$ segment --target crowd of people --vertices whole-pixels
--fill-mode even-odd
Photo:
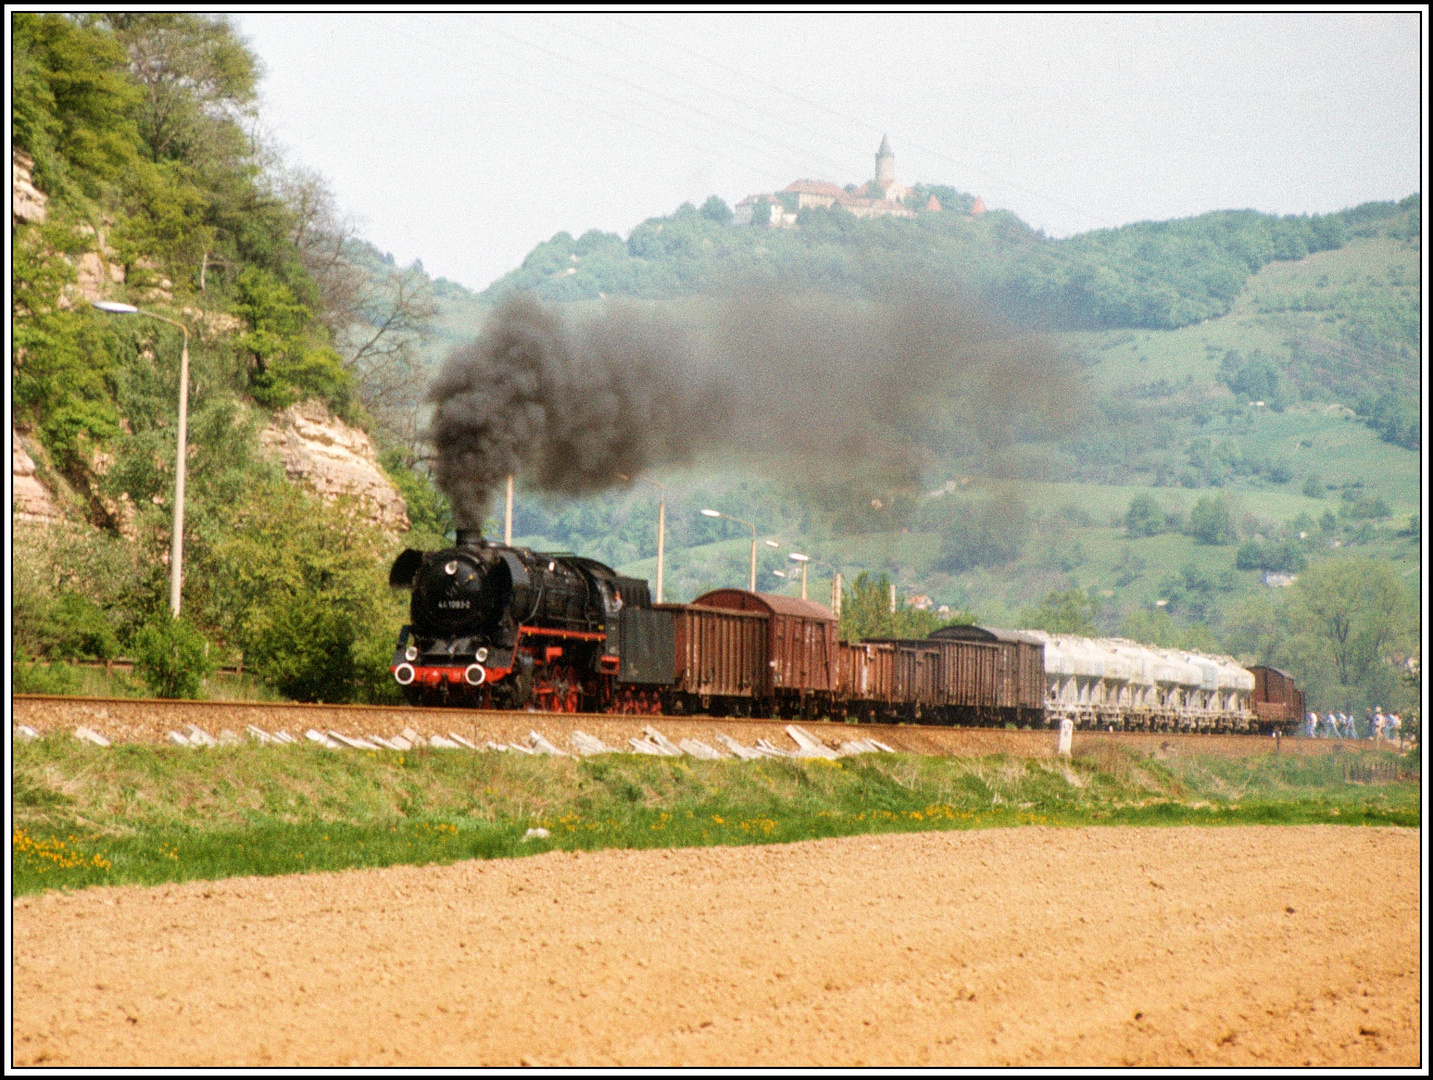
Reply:
[[[1309,738],[1377,739],[1398,740],[1401,736],[1402,720],[1396,713],[1385,714],[1380,706],[1367,710],[1361,732],[1355,715],[1337,712],[1328,712],[1322,717],[1311,710],[1306,717],[1304,735]]]

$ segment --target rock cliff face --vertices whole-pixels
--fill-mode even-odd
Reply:
[[[18,435],[12,426],[12,521],[18,523],[46,524],[58,520],[62,517],[49,492],[37,478],[35,463],[24,447]]]
[[[33,160],[20,148],[12,146],[12,224],[31,223],[43,223],[46,219],[48,197],[34,186],[32,177],[33,171]]]
[[[328,500],[342,494],[355,495],[370,507],[376,521],[389,531],[406,531],[409,527],[405,501],[378,466],[376,452],[370,439],[363,431],[350,427],[329,413],[321,402],[310,400],[292,406],[277,415],[274,423],[261,434],[261,440],[280,454],[288,477],[295,482],[304,482]]]

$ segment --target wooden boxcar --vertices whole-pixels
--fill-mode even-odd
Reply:
[[[670,685],[672,693],[700,699],[703,707],[709,706],[711,699],[749,699],[765,697],[769,678],[769,621],[759,613],[699,605],[664,605],[656,606],[657,611],[671,611],[674,622],[674,677]]]
[[[838,688],[840,671],[836,617],[830,610],[817,603],[779,595],[755,593],[737,589],[717,589],[696,598],[692,606],[739,611],[764,616],[769,634],[763,660],[767,672],[757,696],[773,699],[804,699],[811,696],[830,701]]]
[[[1037,637],[1020,632],[965,625],[944,627],[932,633],[929,638],[942,644],[941,705],[958,712],[955,719],[976,719],[975,714],[1000,722],[1039,723],[1043,721],[1046,684],[1043,657],[1043,644]]]
[[[869,703],[884,706],[892,703],[895,649],[892,645],[867,642],[841,642],[839,646],[839,669],[837,698],[855,703]]]
[[[1254,675],[1255,687],[1250,700],[1250,707],[1260,721],[1266,724],[1272,723],[1293,725],[1302,721],[1305,712],[1303,692],[1297,687],[1292,676],[1280,669],[1264,666],[1257,666],[1247,669]]]

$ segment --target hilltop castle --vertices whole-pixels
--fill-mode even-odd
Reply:
[[[825,181],[804,179],[795,181],[778,193],[749,195],[735,206],[734,224],[745,225],[760,222],[768,214],[771,226],[794,227],[800,210],[810,207],[828,208],[837,205],[859,218],[885,216],[914,217],[917,212],[905,203],[912,190],[895,179],[895,158],[887,136],[883,137],[875,156],[875,176],[858,187],[849,184],[846,189]],[[939,212],[943,207],[933,194],[921,209],[928,212]],[[977,215],[986,211],[983,201],[977,198],[970,214]]]

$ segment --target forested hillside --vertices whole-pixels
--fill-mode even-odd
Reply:
[[[388,448],[405,444],[411,362],[431,307],[426,280],[367,262],[319,177],[287,169],[253,134],[258,64],[223,19],[169,13],[80,16],[16,13],[14,19],[14,146],[17,176],[30,169],[37,194],[14,218],[12,378],[15,428],[58,506],[60,521],[16,530],[14,610],[16,685],[63,689],[77,678],[62,667],[34,668],[29,658],[135,656],[146,687],[187,695],[218,664],[242,665],[266,691],[327,700],[380,697],[390,692],[385,663],[400,610],[383,577],[397,540],[354,498],[324,498],[291,480],[259,439],[282,409],[303,401]],[[171,620],[167,608],[181,334],[148,316],[103,314],[90,305],[100,299],[133,304],[189,327],[191,376],[182,618]],[[391,452],[384,456],[418,526],[431,523],[432,491]]]

